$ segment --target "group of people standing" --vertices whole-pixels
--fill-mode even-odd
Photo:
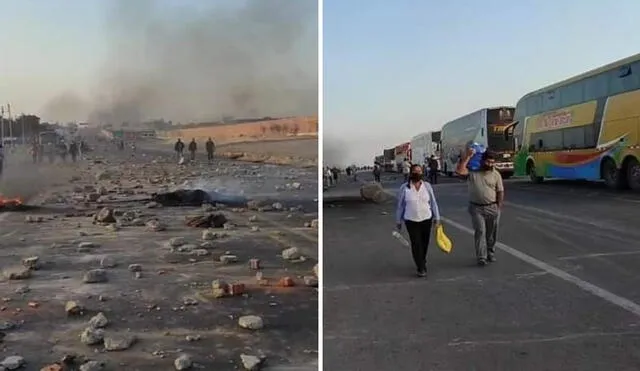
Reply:
[[[76,162],[81,155],[87,150],[87,146],[85,142],[81,140],[71,140],[70,142],[60,141],[57,143],[42,143],[35,139],[31,143],[30,151],[32,158],[34,164],[42,162],[45,156],[48,158],[49,163],[53,163],[58,155],[64,163],[68,159],[66,158],[71,157],[72,162]]]
[[[207,159],[210,164],[214,160],[215,144],[210,136],[205,143],[205,148],[207,155]],[[188,145],[187,149],[189,153],[189,160],[193,163],[196,159],[196,154],[198,146],[194,137]],[[179,161],[184,158],[184,153],[185,145],[179,137],[174,146],[174,150]]]
[[[504,188],[501,175],[495,168],[495,156],[488,150],[482,154],[481,168],[477,170],[468,170],[468,165],[475,152],[474,148],[469,148],[464,156],[462,156],[456,167],[456,174],[466,180],[467,184],[469,201],[468,208],[474,230],[474,245],[478,265],[483,266],[496,261],[495,250],[499,220],[504,200]],[[398,231],[405,225],[410,240],[412,253],[418,277],[425,277],[427,273],[427,254],[433,227],[441,223],[440,211],[431,182],[424,181],[424,167],[417,164],[409,164],[406,179],[398,193],[396,209],[396,227]]]

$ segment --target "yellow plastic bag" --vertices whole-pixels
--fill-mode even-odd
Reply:
[[[447,254],[451,252],[453,246],[451,241],[445,233],[442,224],[438,224],[436,228],[436,241],[438,246],[443,252]]]

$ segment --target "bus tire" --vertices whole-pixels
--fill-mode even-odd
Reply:
[[[506,172],[501,174],[503,179],[510,179],[513,175],[513,173],[511,172]]]
[[[614,160],[607,156],[602,162],[601,167],[601,177],[604,181],[607,187],[611,189],[617,190],[624,189],[626,185],[625,177],[626,175],[624,172],[617,168]]]
[[[537,176],[537,174],[535,164],[532,159],[527,162],[526,170],[527,168],[527,173],[529,176],[531,182],[538,184],[543,182],[544,178],[545,177]]]
[[[631,189],[635,191],[640,191],[640,163],[634,156],[629,156],[624,160],[623,164],[623,168],[625,169],[628,186]]]

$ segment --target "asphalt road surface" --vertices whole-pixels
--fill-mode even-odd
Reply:
[[[385,205],[365,203],[357,199],[358,183],[346,182],[326,193],[324,208],[324,364],[326,370],[472,370],[476,371],[515,370],[638,370],[640,366],[640,233],[638,220],[639,194],[610,192],[598,184],[555,182],[537,185],[517,180],[506,181],[506,204],[502,214],[497,255],[498,261],[484,268],[475,266],[470,219],[466,210],[466,184],[446,178],[435,189],[447,233],[454,243],[454,251],[446,256],[432,243],[429,253],[429,275],[427,279],[416,278],[410,252],[390,236],[394,223],[394,199]],[[387,177],[382,183],[394,194],[400,181]]]

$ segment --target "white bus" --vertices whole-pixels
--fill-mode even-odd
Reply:
[[[476,142],[490,149],[496,156],[496,169],[501,172],[503,178],[509,178],[514,174],[513,157],[515,151],[513,137],[505,138],[504,131],[513,121],[515,108],[508,106],[500,106],[502,107],[484,108],[451,121],[443,126],[441,134],[441,151],[443,171],[449,176],[453,175],[457,163],[471,142]]]
[[[439,143],[436,139],[440,132],[426,132],[413,137],[411,140],[411,157],[413,162],[421,165],[425,165],[427,161],[433,155],[438,161],[440,156]],[[438,165],[442,168],[441,164]]]

